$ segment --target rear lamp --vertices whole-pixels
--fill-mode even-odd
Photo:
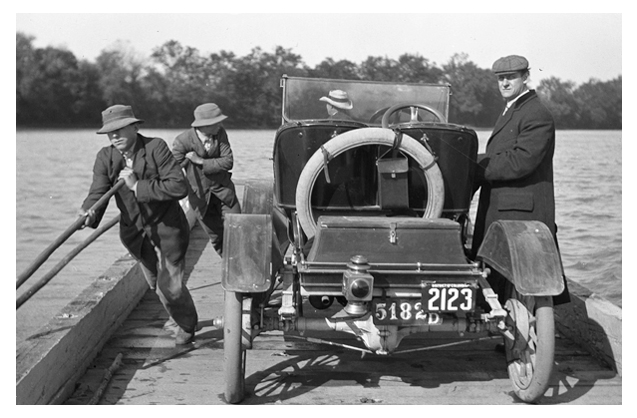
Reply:
[[[343,274],[343,286],[342,290],[345,297],[349,302],[356,302],[369,301],[372,299],[374,278],[368,271],[370,267],[365,256],[356,255],[350,259],[350,261],[347,265],[348,269]]]
[[[350,285],[350,292],[355,298],[362,299],[366,298],[367,296],[371,294],[371,289],[370,284],[367,280],[361,279],[355,279]]]

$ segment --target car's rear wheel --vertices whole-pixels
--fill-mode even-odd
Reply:
[[[553,303],[551,297],[525,296],[519,294],[513,289],[505,304],[505,308],[509,314],[507,318],[507,328],[513,332],[514,340],[505,338],[505,351],[507,360],[509,377],[513,385],[516,396],[522,400],[530,403],[534,402],[544,394],[548,387],[553,369],[555,345]]]

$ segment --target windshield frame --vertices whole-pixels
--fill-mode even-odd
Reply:
[[[448,119],[451,88],[449,84],[414,83],[367,81],[296,77],[284,75],[281,80],[281,86],[283,90],[282,111],[282,123],[321,120],[350,120],[367,124],[380,124],[383,112],[394,105],[407,104],[416,104],[430,107],[438,112]],[[341,90],[347,93],[353,104],[353,110],[347,111],[346,116],[339,117],[340,113],[330,117],[327,111],[325,98],[331,90]],[[437,121],[431,113],[421,110],[419,116],[424,121]]]

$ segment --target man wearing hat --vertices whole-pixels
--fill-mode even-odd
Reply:
[[[125,180],[125,186],[120,188],[114,196],[121,214],[120,223],[120,239],[132,256],[139,261],[146,279],[151,288],[155,289],[165,309],[179,327],[176,338],[176,344],[187,344],[193,341],[198,317],[192,298],[183,280],[185,263],[185,256],[189,240],[189,224],[178,201],[188,195],[187,183],[179,166],[173,157],[165,141],[160,138],[148,138],[138,133],[138,125],[144,121],[135,117],[130,106],[114,105],[102,112],[103,126],[97,133],[107,135],[112,145],[98,151],[93,170],[93,180],[88,195],[80,210],[80,215],[87,215],[84,226],[97,228],[106,210],[105,206],[97,211],[87,211],[120,179]]]
[[[185,171],[189,186],[189,200],[203,229],[207,232],[214,248],[221,257],[223,249],[223,218],[226,213],[240,213],[241,211],[230,171],[233,167],[233,155],[227,134],[221,123],[226,117],[215,103],[206,103],[197,107],[194,112],[194,119],[190,129],[178,135],[174,140],[172,151],[177,161]]]
[[[530,73],[528,61],[523,56],[511,55],[496,60],[492,69],[496,76],[500,93],[505,101],[505,107],[496,122],[492,133],[487,143],[486,153],[478,155],[475,189],[481,188],[472,245],[473,254],[476,254],[491,223],[497,220],[535,220],[544,222],[556,238],[555,209],[553,174],[553,157],[555,145],[555,124],[552,115],[542,103],[534,90],[530,90],[527,85]],[[568,302],[570,299],[566,290],[563,294],[553,299],[556,304]],[[498,290],[498,283],[492,283],[494,289]]]
[[[346,91],[340,90],[333,90],[328,93],[328,96],[324,96],[319,99],[319,101],[325,101],[329,119],[337,119],[352,120],[352,118],[349,114],[349,111],[353,108],[353,104]]]

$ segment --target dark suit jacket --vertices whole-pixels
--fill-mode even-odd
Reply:
[[[142,245],[145,234],[154,245],[162,250],[170,261],[177,263],[183,258],[187,249],[189,237],[189,224],[178,201],[188,194],[187,184],[182,172],[165,142],[160,138],[149,138],[138,134],[136,143],[133,150],[134,156],[133,170],[138,177],[137,196],[124,185],[115,195],[116,203],[121,212],[120,227],[120,237],[123,243],[135,258],[142,259]],[[120,172],[125,166],[125,160],[116,148],[110,146],[101,149],[97,155],[93,171],[93,181],[87,197],[83,203],[81,208],[88,209],[117,182]],[[106,210],[105,206],[97,212],[96,220],[90,227],[97,228]]]
[[[480,197],[473,239],[473,255],[476,253],[490,224],[496,220],[538,220],[544,222],[555,235],[555,209],[552,160],[555,146],[555,128],[554,121],[550,113],[540,101],[535,92],[532,90],[519,98],[507,112],[499,117],[487,145],[486,153],[478,156],[477,186],[481,188]]]
[[[212,194],[228,206],[233,206],[237,199],[234,185],[231,179],[230,171],[233,166],[233,155],[225,129],[221,128],[213,140],[210,150],[206,151],[194,128],[177,135],[173,143],[172,151],[177,161],[185,171],[190,188],[189,197],[190,204],[202,218],[205,214]],[[185,155],[192,151],[204,159],[203,166],[192,163]]]

